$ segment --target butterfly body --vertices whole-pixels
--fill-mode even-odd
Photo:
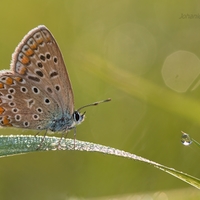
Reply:
[[[51,121],[50,122],[48,128],[50,130],[53,132],[57,132],[62,131],[73,129],[76,125],[77,123],[78,125],[78,121],[74,120],[74,115],[70,115],[70,114],[66,112],[67,113],[62,114],[59,118],[58,116]],[[82,122],[84,116],[80,115],[78,115],[78,120]]]

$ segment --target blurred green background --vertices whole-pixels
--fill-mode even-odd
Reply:
[[[155,1],[113,0],[58,0],[28,1],[22,0],[14,1],[1,1],[0,24],[1,29],[0,38],[0,57],[1,69],[9,69],[11,55],[18,44],[28,31],[41,24],[46,25],[54,35],[62,51],[72,83],[75,96],[75,107],[78,108],[83,105],[111,97],[112,102],[88,108],[85,122],[77,128],[77,139],[101,144],[124,150],[187,173],[200,178],[200,173],[198,165],[199,151],[195,146],[185,147],[180,143],[181,131],[187,132],[194,138],[199,141],[200,121],[200,91],[199,84],[200,62],[200,1]],[[198,191],[185,183],[148,165],[116,157],[95,153],[54,151],[56,152],[41,152],[5,158],[0,159],[0,199],[9,200],[41,199],[45,200],[86,199],[175,199],[197,199]],[[31,131],[11,129],[1,129],[1,134],[30,134],[34,135],[37,131]],[[73,131],[67,136],[73,138]]]

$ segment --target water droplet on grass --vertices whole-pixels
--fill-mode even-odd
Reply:
[[[182,132],[182,134],[181,141],[183,145],[188,146],[192,143],[192,141],[189,135],[189,134]]]

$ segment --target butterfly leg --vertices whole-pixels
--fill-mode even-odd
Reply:
[[[59,139],[57,148],[58,150],[62,149],[61,144],[62,140],[65,136],[63,135],[65,135],[65,131],[62,131],[61,135],[62,134],[60,139]]]
[[[46,129],[43,137],[41,141],[36,150],[39,150],[41,148],[47,134],[47,129]],[[40,132],[37,132],[35,135],[36,138],[38,136]]]
[[[75,151],[76,138],[76,127],[74,127],[74,149]]]
[[[61,149],[61,142],[64,137],[66,140],[68,133],[68,131],[64,130],[62,132],[62,135],[58,143],[58,145],[57,149]],[[73,129],[75,129],[74,132],[74,149],[75,151],[75,147],[76,135],[76,128]]]

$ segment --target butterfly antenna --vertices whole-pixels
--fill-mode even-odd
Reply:
[[[77,110],[78,112],[82,109],[86,107],[93,106],[95,106],[101,103],[103,103],[111,101],[111,98],[108,98],[108,99],[96,102],[95,102],[91,104],[86,105],[81,107]]]

